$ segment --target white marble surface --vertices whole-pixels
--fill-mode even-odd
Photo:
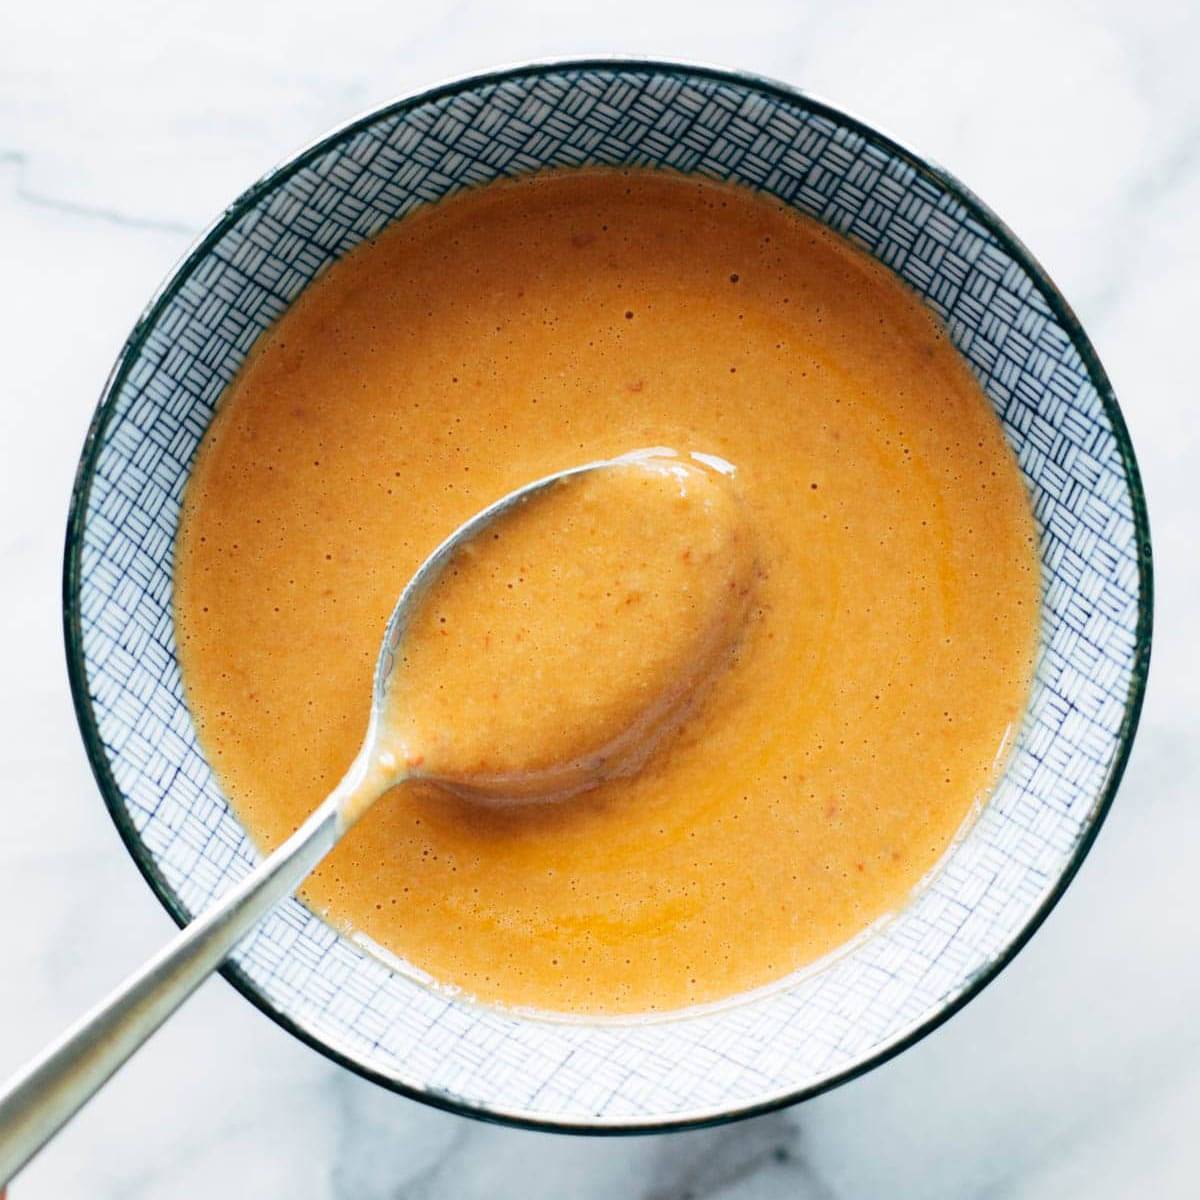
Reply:
[[[281,1196],[326,1199],[622,1196],[642,1200],[893,1197],[945,1198],[1195,1196],[1200,1185],[1200,873],[1196,871],[1200,637],[1189,615],[1200,587],[1194,544],[1200,423],[1194,398],[1196,282],[1200,269],[1200,9],[1192,0],[1076,5],[1042,0],[987,6],[869,0],[823,3],[612,0],[575,9],[560,2],[290,3],[44,0],[0,5],[0,624],[6,670],[0,692],[0,1075],[6,1074],[170,934],[173,927],[124,852],[97,796],[76,731],[62,659],[59,600],[61,539],[71,478],[88,416],[116,351],[146,299],[201,226],[257,175],[331,125],[409,89],[499,63],[561,54],[635,53],[720,62],[791,80],[873,121],[951,168],[1002,213],[1053,274],[1091,332],[1121,397],[1147,481],[1160,590],[1152,686],[1124,788],[1097,846],[1065,900],[1019,959],[976,1002],[920,1045],[859,1081],[793,1110],[714,1131],[613,1141],[525,1133],[473,1123],[393,1096],[328,1063],[267,1021],[220,979],[212,981],[14,1186],[15,1198]]]

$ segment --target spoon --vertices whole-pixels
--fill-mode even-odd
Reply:
[[[534,496],[576,476],[641,461],[674,457],[673,451],[649,450],[574,467],[535,481],[506,495],[464,523],[425,560],[401,593],[387,625],[375,668],[369,724],[361,749],[339,783],[299,828],[252,872],[182,930],[158,954],[0,1089],[0,1187],[11,1179],[164,1022],[270,910],[297,887],[379,797],[407,779],[418,776],[470,794],[478,794],[477,780],[462,781],[416,770],[421,759],[399,753],[394,739],[388,736],[389,695],[405,634],[431,587],[458,552]],[[644,755],[614,770],[611,756],[600,756],[606,772],[591,781],[575,778],[552,799],[594,784],[602,777],[638,769]],[[698,454],[695,459],[721,471],[727,465]],[[505,799],[500,793],[482,799]],[[517,791],[516,800],[530,799]]]

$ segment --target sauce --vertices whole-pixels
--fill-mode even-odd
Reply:
[[[413,772],[475,797],[559,799],[639,769],[661,741],[698,705],[714,675],[726,665],[742,632],[752,586],[753,556],[730,479],[698,464],[659,456],[640,456],[562,480],[523,500],[461,546],[420,596],[401,638],[381,720],[381,751]]]
[[[662,1011],[728,997],[768,983],[823,955],[904,902],[993,783],[999,755],[1026,702],[1039,620],[1034,524],[1018,470],[984,395],[936,320],[892,274],[825,229],[765,198],[734,188],[666,173],[585,170],[496,184],[417,211],[335,265],[264,335],[228,392],[201,448],[185,499],[175,576],[176,623],[185,687],[203,745],[240,817],[264,849],[278,844],[338,781],[363,739],[379,640],[400,590],[435,546],[474,512],[534,478],[648,445],[715,456],[734,465],[738,521],[753,549],[753,578],[735,647],[692,708],[640,768],[556,804],[490,805],[417,780],[385,795],[308,881],[306,903],[445,983],[488,1002],[578,1013]],[[497,744],[512,747],[525,733],[501,697]],[[569,654],[550,685],[571,702]],[[451,728],[454,703],[432,725]]]

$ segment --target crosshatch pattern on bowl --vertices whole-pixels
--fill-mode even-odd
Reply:
[[[747,79],[655,66],[566,65],[469,83],[361,122],[251,193],[202,246],[132,345],[111,392],[80,519],[78,610],[83,682],[116,806],[127,817],[138,854],[180,915],[194,914],[250,869],[258,856],[212,779],[183,701],[170,610],[173,539],[189,465],[219,397],[254,341],[309,281],[337,257],[416,205],[503,174],[590,163],[666,166],[750,185],[779,197],[849,236],[895,270],[943,317],[1002,419],[1035,501],[1044,567],[1044,649],[1027,718],[1004,779],[976,824],[916,901],[879,933],[788,987],[715,1012],[656,1023],[546,1024],[464,1004],[390,971],[292,900],[280,907],[236,952],[240,984],[311,1039],[379,1078],[467,1109],[549,1123],[641,1125],[700,1119],[772,1102],[859,1068],[953,1003],[1010,947],[1070,866],[1090,828],[1142,684],[1137,637],[1141,596],[1135,496],[1117,432],[1069,328],[1015,252],[951,187],[890,144],[824,108]]]

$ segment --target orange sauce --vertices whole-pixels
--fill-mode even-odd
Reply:
[[[709,686],[729,663],[742,637],[753,588],[753,550],[731,479],[705,465],[659,454],[635,456],[569,477],[527,497],[459,547],[415,602],[398,645],[380,720],[379,751],[415,777],[433,779],[459,794],[491,800],[559,800],[611,778],[633,774],[675,728],[699,707]]]
[[[338,781],[363,739],[379,640],[399,592],[433,547],[476,511],[528,481],[577,464],[655,445],[728,460],[754,558],[753,584],[736,650],[686,717],[640,769],[558,803],[493,806],[414,782],[385,795],[307,883],[307,904],[442,982],[493,1003],[579,1013],[657,1012],[720,999],[766,984],[820,957],[905,901],[991,786],[1001,751],[1026,702],[1040,616],[1033,520],[1017,467],[984,395],[937,321],[891,273],[819,225],[747,191],[665,173],[585,170],[496,184],[417,211],[335,265],[262,338],[227,394],[202,446],[185,499],[175,576],[176,621],[185,686],[204,748],[240,817],[264,849],[278,844]],[[567,619],[539,625],[539,658],[554,660],[593,604],[583,602]],[[607,530],[614,548],[637,536],[637,503]],[[463,702],[519,706],[531,693],[522,676],[505,696]],[[613,617],[614,646],[643,635]],[[560,675],[548,684],[570,700],[572,679]],[[456,705],[441,709],[438,728],[451,731]]]

